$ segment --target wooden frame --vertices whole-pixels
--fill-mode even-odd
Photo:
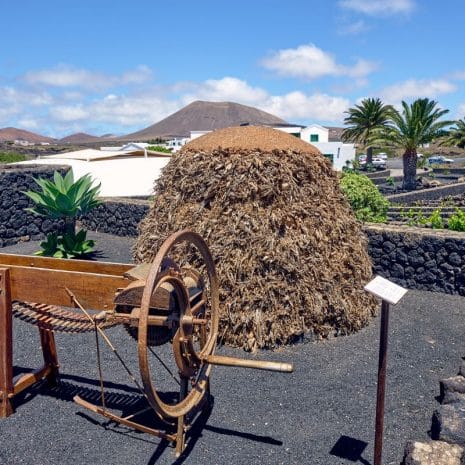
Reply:
[[[284,372],[293,372],[292,364],[239,359],[214,355],[218,332],[219,310],[219,285],[213,259],[204,240],[194,232],[183,230],[170,236],[161,247],[151,265],[133,265],[0,254],[0,418],[9,416],[14,412],[13,397],[42,379],[47,379],[52,385],[58,382],[59,366],[53,331],[65,327],[49,323],[54,319],[52,312],[58,308],[50,308],[36,320],[40,336],[44,365],[13,382],[13,301],[22,301],[39,310],[42,305],[51,306],[78,307],[90,323],[97,337],[97,361],[100,374],[101,406],[94,405],[77,396],[73,398],[79,405],[112,420],[175,443],[177,457],[184,451],[186,433],[192,425],[197,412],[204,408],[210,397],[209,378],[212,365],[234,366]],[[148,402],[151,408],[164,422],[176,427],[176,433],[151,428],[133,421],[137,413],[124,417],[112,414],[105,407],[103,378],[100,364],[99,335],[110,347]],[[147,350],[149,344],[148,331],[151,326],[172,328],[176,329],[171,342],[178,371],[180,387],[178,401],[172,404],[163,402],[152,382]],[[105,320],[110,312],[112,322],[137,326],[139,366],[142,386],[136,379],[97,321]],[[208,274],[209,292],[206,292],[199,273],[188,269],[183,276],[181,269],[169,258],[168,253],[175,244],[185,241],[194,245],[202,256]],[[200,349],[194,345],[194,324],[198,329]],[[170,310],[171,297],[176,303],[178,311]],[[119,311],[118,305],[130,308],[130,313]],[[87,309],[101,311],[93,317]],[[210,312],[205,310],[210,302]],[[16,313],[21,305],[15,306]]]
[[[22,376],[14,383],[13,378],[13,342],[12,301],[17,300],[55,305],[74,306],[65,289],[70,288],[89,307],[98,310],[112,309],[114,296],[117,289],[126,287],[131,281],[124,276],[134,266],[117,263],[107,263],[5,254],[0,254],[0,418],[6,418],[14,412],[13,397],[44,378],[52,385],[58,382],[59,366],[53,330],[38,328],[44,361],[44,365]]]

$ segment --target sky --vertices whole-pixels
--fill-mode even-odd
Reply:
[[[346,110],[367,97],[379,97],[384,102],[399,106],[402,99],[409,103],[420,97],[435,99],[440,107],[450,109],[449,120],[465,117],[465,2],[461,0],[210,0],[162,2],[153,0],[59,0],[23,0],[19,2],[0,0],[2,14],[0,52],[0,127],[15,127],[54,137],[62,137],[77,132],[124,135],[155,123],[195,100],[230,101],[256,107],[293,123],[342,126]]]

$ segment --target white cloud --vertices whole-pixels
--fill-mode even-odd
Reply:
[[[407,14],[413,11],[415,7],[415,0],[340,0],[339,5],[343,8],[351,10],[371,16],[386,16],[400,14]]]
[[[28,75],[32,86],[28,86],[25,80],[16,80],[15,85],[0,87],[0,126],[13,126],[22,127],[42,132],[46,130],[55,135],[66,135],[71,132],[82,131],[98,134],[104,132],[128,133],[157,122],[195,100],[220,101],[231,101],[253,106],[276,115],[291,122],[332,121],[339,122],[343,119],[343,112],[350,105],[347,99],[318,92],[310,93],[295,91],[279,94],[273,94],[261,87],[250,85],[247,81],[231,76],[227,76],[221,79],[210,79],[199,82],[186,81],[163,87],[157,86],[132,87],[128,86],[123,89],[100,89],[93,87],[84,88],[84,83],[77,90],[71,83],[79,84],[84,76],[90,76],[90,72],[81,69],[82,73],[68,75],[65,73],[53,80],[45,87],[48,77],[42,74],[36,81]],[[134,82],[140,77],[132,76],[130,72],[120,75],[119,81]],[[364,73],[364,65],[362,61],[352,70],[354,74]],[[148,75],[145,71],[141,70],[141,75]],[[43,88],[36,85],[42,81]],[[62,82],[63,88],[56,85]]]
[[[83,108],[83,104],[76,104],[74,105],[60,105],[54,106],[50,108],[50,116],[55,120],[62,122],[78,121],[82,121],[87,119],[91,117],[91,114],[88,109]]]
[[[450,74],[450,78],[456,80],[465,80],[465,70],[460,70],[462,71],[457,71]]]
[[[103,89],[121,85],[139,84],[147,81],[152,78],[152,71],[147,67],[142,65],[133,70],[128,71],[120,75],[111,75],[99,72],[76,68],[72,66],[62,64],[50,69],[28,72],[23,77],[24,82],[28,84],[64,88]]]
[[[230,101],[255,106],[262,110],[266,111],[286,120],[311,120],[342,121],[344,112],[349,106],[349,101],[344,98],[331,96],[319,93],[309,95],[303,92],[295,91],[280,95],[271,95],[265,90],[259,87],[252,87],[247,82],[236,78],[226,77],[219,80],[209,80],[194,85],[195,89],[181,97],[181,101],[186,104],[195,100]]]
[[[18,119],[18,124],[21,128],[29,130],[40,130],[41,128],[39,120],[35,118],[31,117],[24,117],[19,120]]]
[[[337,63],[333,56],[317,47],[313,44],[306,44],[293,49],[286,49],[280,50],[262,61],[262,65],[266,68],[275,71],[282,76],[296,77],[308,79],[317,79],[326,76],[336,76],[361,77],[367,76],[378,67],[375,63],[360,59],[357,60],[354,65],[348,66]]]
[[[381,97],[389,103],[397,103],[403,100],[413,98],[423,98],[421,97],[435,98],[440,95],[454,92],[458,87],[445,79],[429,79],[419,80],[411,79],[385,88],[380,91]]]
[[[349,100],[341,97],[318,94],[309,95],[299,91],[295,91],[281,96],[269,96],[260,108],[291,122],[296,121],[332,121],[339,122],[343,120],[343,114],[350,104]]]
[[[364,20],[361,19],[352,23],[343,25],[338,29],[338,33],[342,35],[356,35],[366,31],[370,29],[370,27],[366,24]]]
[[[211,79],[200,83],[193,83],[189,85],[185,84],[185,88],[189,88],[189,92],[181,98],[186,102],[196,100],[229,101],[239,101],[246,104],[254,104],[267,98],[267,92],[260,88],[251,86],[246,82],[237,78],[231,77],[225,77],[218,80]]]

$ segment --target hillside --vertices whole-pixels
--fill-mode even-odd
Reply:
[[[61,143],[85,143],[97,141],[101,140],[101,138],[97,136],[90,135],[85,133],[80,132],[78,133],[72,134],[63,138],[58,141]]]
[[[201,130],[213,130],[233,126],[238,126],[245,123],[270,125],[277,124],[285,124],[285,121],[273,115],[253,107],[231,102],[217,102],[195,101],[164,119],[159,122],[137,132],[126,135],[119,138],[121,140],[145,140],[154,139],[158,137],[189,137],[190,131]]]
[[[9,127],[0,129],[0,141],[7,141],[22,140],[35,143],[48,142],[50,143],[56,141],[52,138],[48,137],[28,131],[11,127]]]

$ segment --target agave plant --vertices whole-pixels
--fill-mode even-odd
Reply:
[[[63,177],[59,172],[55,171],[53,181],[41,178],[35,180],[42,192],[31,191],[23,192],[36,204],[31,208],[25,209],[36,215],[56,219],[64,219],[64,229],[59,233],[53,232],[47,235],[46,241],[41,243],[41,250],[36,254],[61,258],[82,257],[91,253],[95,242],[86,239],[86,230],[81,230],[76,233],[76,219],[85,214],[101,203],[97,198],[101,184],[93,187],[93,181],[90,175],[83,176],[74,182],[73,174],[71,170]]]
[[[93,187],[93,181],[89,173],[83,176],[74,182],[72,170],[69,170],[67,174],[63,177],[56,170],[52,181],[42,178],[34,179],[35,181],[42,190],[42,192],[28,191],[23,193],[34,201],[35,206],[26,210],[36,215],[42,216],[55,219],[64,219],[65,223],[65,233],[75,233],[76,218],[84,215],[100,203],[97,197],[99,193],[100,184]]]
[[[48,234],[46,240],[40,243],[41,249],[35,253],[35,255],[44,256],[48,256],[58,258],[83,258],[93,253],[94,241],[90,239],[86,239],[87,231],[81,230],[77,233],[66,233],[62,235],[59,235],[55,232]]]

